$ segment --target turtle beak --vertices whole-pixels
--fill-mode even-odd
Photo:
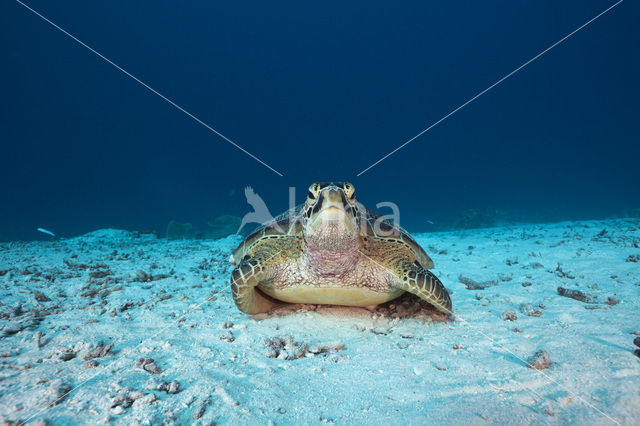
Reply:
[[[311,222],[311,227],[314,228],[326,225],[332,226],[337,225],[341,228],[347,230],[351,233],[356,231],[357,225],[355,224],[353,215],[348,212],[347,208],[348,204],[343,190],[332,188],[323,190],[320,195],[314,211],[314,216]]]
[[[328,209],[336,209],[345,210],[345,206],[347,202],[344,192],[338,189],[332,189],[324,191],[321,195],[322,197],[322,202],[321,211]]]
[[[345,216],[345,211],[346,199],[343,191],[335,189],[324,190],[321,196],[321,207],[319,216],[324,220],[334,221],[335,220],[339,220]]]

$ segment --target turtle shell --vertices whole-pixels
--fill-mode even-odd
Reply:
[[[401,227],[379,213],[371,209],[361,206],[366,213],[366,222],[365,226],[361,226],[363,236],[371,236],[391,240],[403,242],[408,249],[413,253],[418,263],[425,269],[429,269],[433,268],[434,264],[432,260],[423,249],[408,232]]]
[[[249,253],[250,249],[259,241],[265,238],[277,238],[286,235],[300,235],[302,231],[301,223],[299,216],[305,204],[301,204],[294,208],[293,216],[293,220],[289,221],[289,211],[283,212],[272,220],[258,227],[248,235],[240,245],[235,249],[230,258],[230,262],[235,265],[239,263],[245,255]]]

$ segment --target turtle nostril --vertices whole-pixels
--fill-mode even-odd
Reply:
[[[327,191],[325,195],[325,199],[327,202],[334,203],[338,203],[343,202],[343,195],[344,197],[343,191],[333,189],[328,191]]]

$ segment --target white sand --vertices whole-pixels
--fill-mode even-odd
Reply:
[[[239,240],[233,237],[217,241],[171,241],[124,231],[104,230],[63,241],[0,244],[0,286],[0,418],[9,421],[46,421],[52,424],[96,423],[239,424],[338,424],[511,423],[640,424],[640,358],[634,355],[633,332],[640,333],[640,264],[626,260],[640,253],[640,221],[612,220],[523,226],[416,235],[418,241],[435,260],[435,272],[452,292],[455,315],[447,320],[410,296],[372,311],[356,308],[291,305],[264,316],[250,317],[236,310],[230,294],[228,256]],[[557,295],[557,286],[580,290],[604,302],[612,296],[619,304],[590,304]],[[524,361],[539,349],[545,349],[553,362],[547,370],[533,370]],[[115,344],[107,355],[93,359],[97,366],[87,369],[84,357],[101,341]],[[289,345],[279,355],[264,340],[288,335],[309,347]],[[482,290],[468,290],[458,279],[460,275],[481,282],[495,279],[498,284]],[[160,375],[135,366],[139,358],[153,358]],[[500,317],[506,310],[515,309],[517,320],[508,322]],[[139,272],[169,277],[147,282]],[[164,382],[174,390],[180,384],[177,394],[156,389]],[[529,303],[523,310],[538,311],[542,316],[526,316],[519,305]],[[52,301],[37,301],[34,291],[40,291]],[[47,406],[70,389],[74,389],[54,406]]]

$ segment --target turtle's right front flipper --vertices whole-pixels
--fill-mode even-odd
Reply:
[[[240,310],[248,314],[256,314],[270,311],[277,303],[271,298],[263,293],[257,288],[260,283],[270,278],[266,270],[266,266],[260,263],[259,259],[254,258],[252,259],[243,259],[237,267],[233,271],[231,277],[231,286],[235,303]]]
[[[279,266],[300,255],[301,238],[281,234],[273,228],[265,228],[260,234],[260,236],[250,237],[237,249],[232,256],[232,263],[238,263],[231,276],[231,284],[234,300],[238,308],[245,313],[253,314],[268,312],[279,303],[261,290],[273,288],[274,275]]]

